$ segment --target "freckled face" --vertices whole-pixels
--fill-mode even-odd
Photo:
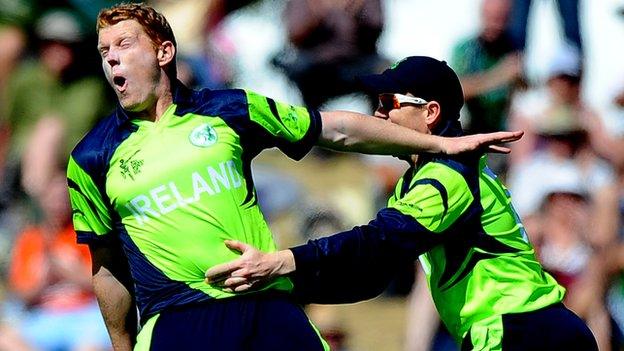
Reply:
[[[157,102],[156,89],[162,73],[157,58],[157,52],[152,41],[147,35],[140,24],[134,20],[125,20],[116,24],[100,29],[98,37],[98,49],[102,58],[102,66],[107,80],[114,90],[122,107],[127,111],[136,112],[144,111],[152,107]]]

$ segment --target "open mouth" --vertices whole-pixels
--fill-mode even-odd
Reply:
[[[121,76],[116,76],[114,77],[113,78],[113,83],[117,89],[117,90],[121,92],[125,91],[127,83],[127,79]]]

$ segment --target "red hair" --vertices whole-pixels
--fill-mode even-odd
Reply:
[[[98,33],[103,28],[114,25],[125,20],[134,20],[139,23],[156,48],[165,41],[171,41],[175,47],[178,47],[170,25],[164,16],[153,8],[143,3],[123,3],[101,10],[98,15],[96,29]],[[175,55],[166,72],[173,78],[176,78]]]

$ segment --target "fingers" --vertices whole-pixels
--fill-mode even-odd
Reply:
[[[227,288],[234,289],[239,286],[247,284],[250,285],[252,284],[251,280],[246,277],[230,277],[223,282],[222,287]]]
[[[213,284],[222,281],[231,275],[236,270],[240,268],[239,260],[235,260],[230,262],[217,265],[208,269],[205,273],[205,282],[208,284]],[[243,253],[253,247],[239,241],[233,240],[225,240],[224,244],[230,249]]]
[[[235,288],[234,291],[235,292],[241,292],[249,290],[252,286],[254,284],[248,283],[246,284],[242,284]]]
[[[224,243],[228,248],[243,253],[251,248],[253,247],[249,245],[239,241],[233,240],[225,240]]]
[[[257,283],[264,282],[265,277],[269,276],[262,273],[265,271],[260,264],[264,255],[254,247],[243,242],[232,240],[225,240],[224,243],[229,249],[242,253],[238,259],[212,267],[205,272],[205,281],[206,283],[222,289],[227,292],[235,292],[244,291],[250,289]]]
[[[230,270],[218,275],[211,275],[208,278],[208,273],[205,281],[209,284],[218,286],[223,287],[233,287],[243,283],[254,282],[258,280],[244,268],[237,268],[235,267]]]
[[[509,153],[510,151],[508,147],[499,145],[519,140],[524,135],[524,131],[513,131],[511,132],[505,131],[503,132],[499,132],[480,134],[469,135],[458,138],[449,138],[443,139],[444,144],[442,147],[442,152],[451,155],[474,152],[476,151],[480,152]]]
[[[255,282],[245,277],[230,277],[223,282],[220,286],[222,287],[224,292],[242,292],[251,289]]]
[[[508,134],[508,137],[503,138],[501,141],[502,142],[513,142],[518,140],[521,139],[524,134],[524,131],[520,131],[507,132],[503,132]]]
[[[222,281],[228,277],[229,277],[231,273],[237,269],[236,261],[226,263],[214,266],[209,269],[205,272],[205,279],[206,283],[211,284],[217,283]]]
[[[504,146],[498,144],[510,143],[521,139],[524,134],[524,131],[514,131],[512,132],[498,132],[490,134],[487,134],[489,137],[485,143],[487,146],[485,151],[493,153],[507,154],[511,152],[511,148]]]
[[[497,132],[489,134],[486,134],[488,137],[486,141],[488,143],[502,143],[513,142],[519,140],[524,135],[524,131],[515,131],[511,132]]]
[[[512,151],[510,148],[496,145],[489,145],[486,151],[491,153],[508,154]]]

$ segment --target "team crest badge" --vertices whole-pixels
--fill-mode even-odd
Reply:
[[[216,143],[218,137],[216,131],[208,124],[203,124],[193,129],[189,136],[189,139],[192,144],[199,147],[208,147]]]

